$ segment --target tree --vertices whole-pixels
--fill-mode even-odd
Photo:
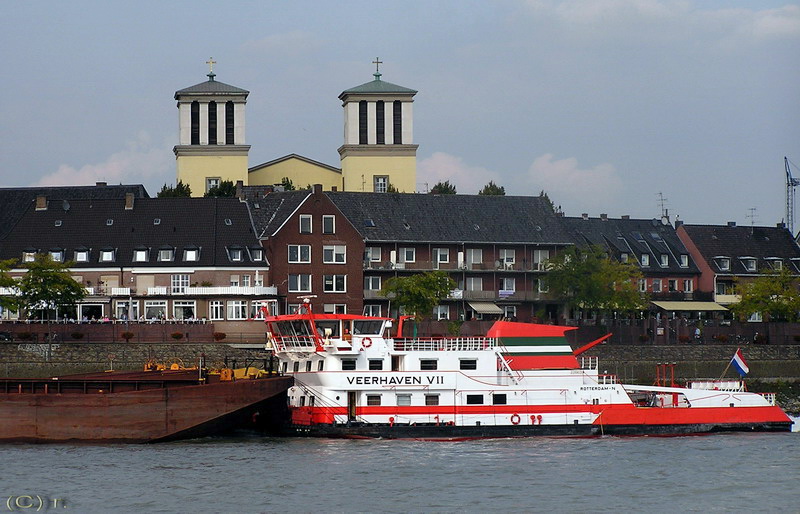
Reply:
[[[0,309],[18,310],[18,299],[15,293],[17,289],[17,283],[8,273],[14,266],[16,262],[13,258],[5,261],[0,261],[0,289],[3,289],[12,294],[0,296]]]
[[[632,311],[644,309],[646,302],[638,290],[638,282],[643,276],[635,265],[628,263],[623,263],[610,259],[601,247],[591,246],[579,249],[575,247],[567,248],[545,263],[549,271],[546,280],[551,290],[565,300],[568,306],[589,310],[610,311]]]
[[[281,182],[281,186],[283,186],[284,191],[292,191],[296,190],[296,188],[293,183],[291,179],[287,177],[283,177],[282,181]]]
[[[191,190],[189,185],[184,183],[179,180],[175,187],[169,186],[165,183],[160,192],[156,193],[158,198],[192,197],[191,196]]]
[[[552,201],[544,190],[541,190],[539,197],[544,199],[547,205],[548,205],[551,212],[559,212],[561,211],[561,207],[559,206],[557,211]]]
[[[483,189],[478,192],[478,195],[484,195],[489,196],[493,195],[498,196],[505,196],[505,190],[503,186],[498,186],[492,181],[491,181],[483,187]]]
[[[34,261],[23,264],[27,271],[22,277],[18,284],[20,293],[19,298],[20,306],[24,308],[29,312],[36,309],[49,310],[56,309],[60,306],[71,306],[83,299],[86,293],[82,285],[75,281],[71,276],[69,269],[72,263],[54,262],[48,254],[37,254]]]
[[[794,322],[798,321],[800,309],[800,292],[798,292],[798,278],[791,273],[787,268],[783,267],[779,270],[771,270],[767,273],[745,284],[740,288],[741,300],[730,308],[741,318],[746,318],[755,313],[767,314],[771,320],[778,320]]]
[[[444,271],[433,271],[425,273],[414,274],[406,277],[393,277],[387,280],[380,293],[384,297],[393,297],[395,302],[420,319],[430,316],[434,307],[450,295],[451,291],[456,287],[456,283]]]
[[[432,187],[429,194],[457,194],[455,185],[451,184],[449,181],[439,182]]]
[[[211,187],[208,192],[203,196],[207,197],[225,197],[232,198],[236,196],[236,187],[232,181],[225,180],[221,181],[219,185]]]

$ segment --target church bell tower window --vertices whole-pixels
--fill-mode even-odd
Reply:
[[[191,145],[200,145],[200,107],[198,101],[193,101],[191,104]]]
[[[385,144],[385,105],[384,101],[377,101],[376,104],[376,144]]]
[[[225,144],[230,145],[234,145],[234,103],[231,101],[227,101],[225,107]]]
[[[213,145],[217,145],[217,107],[216,102],[212,101],[208,105],[208,140],[209,144]]]
[[[363,100],[359,102],[359,144],[368,144],[368,129],[367,106],[367,102]]]
[[[402,144],[402,102],[398,100],[393,102],[393,144]]]

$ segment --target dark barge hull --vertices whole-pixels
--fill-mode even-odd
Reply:
[[[76,375],[51,379],[0,379],[0,442],[26,442],[41,443],[60,442],[133,443],[156,442],[214,435],[241,428],[271,425],[273,415],[283,415],[287,389],[294,383],[291,377],[273,377],[224,381],[212,375],[203,383],[199,383],[197,370],[123,372]]]
[[[558,437],[639,436],[672,436],[705,434],[723,432],[790,432],[792,422],[768,422],[764,423],[698,424],[671,425],[602,425],[596,424],[534,425],[466,426],[444,425],[425,425],[351,424],[287,425],[281,433],[288,436],[363,439],[379,438],[384,439],[405,439],[454,441],[475,439],[533,437],[543,436]]]

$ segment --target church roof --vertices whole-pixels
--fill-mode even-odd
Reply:
[[[176,91],[175,96],[176,101],[181,95],[248,95],[249,91],[221,82],[214,80],[213,76],[209,76],[209,80],[180,90]]]
[[[346,90],[339,96],[340,99],[347,95],[354,94],[403,94],[414,95],[418,91],[381,80],[379,73],[374,80]]]

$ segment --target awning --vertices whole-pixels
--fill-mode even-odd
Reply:
[[[468,305],[476,312],[482,314],[503,314],[503,310],[499,307],[493,303],[489,302],[468,302]]]
[[[727,311],[728,309],[714,302],[702,301],[653,301],[652,303],[658,307],[667,311]]]

